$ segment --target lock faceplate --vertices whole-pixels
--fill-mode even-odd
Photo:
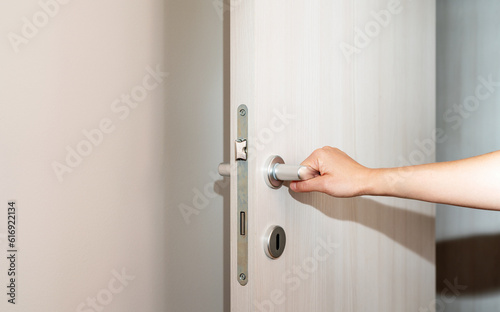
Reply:
[[[248,190],[248,171],[247,150],[248,128],[248,109],[246,105],[242,104],[237,108],[237,133],[235,158],[237,169],[237,227],[237,257],[237,277],[240,285],[245,286],[248,282],[249,275],[248,272]]]

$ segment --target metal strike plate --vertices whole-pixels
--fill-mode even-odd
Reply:
[[[237,274],[238,282],[243,286],[248,283],[248,221],[248,173],[247,150],[248,128],[248,109],[246,105],[242,104],[237,108],[237,129],[236,150],[235,152],[237,168],[237,211],[236,215],[238,219],[237,222],[237,267],[238,271]]]
[[[279,226],[272,226],[267,230],[265,237],[265,244],[264,248],[267,256],[272,259],[276,259],[280,257],[283,253],[286,245],[286,236],[285,232],[283,228]]]

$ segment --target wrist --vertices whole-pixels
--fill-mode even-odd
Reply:
[[[367,168],[365,175],[362,192],[362,195],[371,195],[376,196],[385,195],[389,195],[391,192],[390,187],[391,189],[390,176],[391,174],[390,169],[375,169]]]

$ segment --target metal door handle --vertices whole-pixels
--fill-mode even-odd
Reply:
[[[318,171],[310,167],[301,165],[289,165],[285,164],[283,160],[280,156],[274,155],[269,158],[267,162],[266,173],[266,183],[272,188],[280,188],[284,181],[298,181],[311,179],[321,174]],[[218,168],[218,171],[221,176],[230,176],[230,163],[221,163]]]
[[[283,160],[280,156],[274,155],[269,158],[267,162],[266,171],[266,182],[268,186],[275,189],[281,187],[284,181],[293,181],[308,180],[320,175],[318,171],[312,168],[307,166],[297,165],[286,165]]]

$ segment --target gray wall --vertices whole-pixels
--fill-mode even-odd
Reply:
[[[168,86],[165,141],[167,146],[164,159],[167,173],[166,203],[167,211],[165,221],[167,229],[166,264],[167,270],[165,295],[167,299],[169,312],[200,311],[223,311],[228,309],[229,295],[227,280],[229,255],[227,236],[228,224],[228,205],[224,205],[223,194],[228,194],[229,188],[217,174],[217,166],[229,152],[224,153],[223,141],[228,142],[227,136],[224,132],[224,117],[223,70],[227,63],[223,65],[223,22],[220,16],[220,7],[213,6],[220,1],[204,0],[168,0],[166,4],[166,65],[171,78]]]
[[[446,140],[437,143],[437,160],[442,161],[458,159],[485,153],[500,149],[500,88],[496,86],[487,88],[482,81],[490,79],[500,82],[500,2],[496,0],[437,0],[437,126],[446,132]],[[497,311],[500,304],[500,213],[440,205],[437,210],[436,225],[437,255],[437,311]],[[452,289],[446,281],[460,285]]]

